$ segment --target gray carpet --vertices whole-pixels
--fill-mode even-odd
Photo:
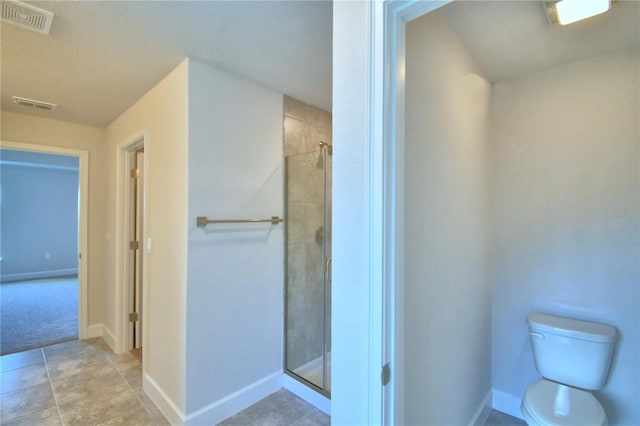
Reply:
[[[38,280],[4,283],[0,284],[0,354],[3,355],[79,338],[78,337],[78,282],[76,276],[54,279]]]

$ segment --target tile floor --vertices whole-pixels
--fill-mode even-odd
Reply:
[[[99,425],[164,426],[170,424],[142,389],[141,366],[138,353],[115,355],[101,338],[82,341],[73,341],[0,357],[0,422],[1,426],[35,425],[48,426]],[[330,417],[288,391],[280,390],[222,422],[220,426],[327,426],[331,424]],[[524,421],[493,410],[484,426],[524,426]]]
[[[219,424],[218,426],[282,426],[286,425],[297,426],[329,426],[331,422],[329,417],[312,406],[285,390],[281,390]],[[527,426],[524,421],[493,409],[484,426]]]
[[[485,424],[485,426],[526,426],[526,422],[520,419],[516,418],[504,413],[494,410],[493,409],[490,415]]]
[[[130,353],[115,355],[102,338],[83,341],[77,340],[0,357],[0,422],[1,426],[100,425],[134,425],[138,426],[169,425],[168,421],[142,390],[142,373],[140,361]]]
[[[331,422],[330,417],[325,414],[316,408],[298,397],[287,390],[282,389],[269,396],[219,424],[219,426],[330,426]]]
[[[8,355],[0,356],[0,425],[5,426],[71,426],[97,425],[164,426],[170,424],[142,389],[141,353],[137,352],[115,355],[101,337],[84,341],[77,340]],[[267,426],[330,426],[330,417],[286,390],[280,390],[221,423],[228,426]]]

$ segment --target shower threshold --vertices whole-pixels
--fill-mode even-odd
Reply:
[[[323,387],[323,356],[318,357],[299,367],[293,370],[293,373],[312,383],[320,388],[324,388],[325,391],[330,392],[331,388],[331,352],[327,352],[327,381],[326,386]]]

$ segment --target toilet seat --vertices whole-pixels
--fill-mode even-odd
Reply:
[[[603,407],[591,392],[569,387],[570,411],[568,415],[562,416],[554,413],[554,402],[559,384],[554,382],[543,379],[528,387],[522,400],[521,410],[528,425],[561,426],[597,426],[607,426],[607,419]]]

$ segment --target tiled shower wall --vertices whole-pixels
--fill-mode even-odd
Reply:
[[[330,113],[285,96],[284,101],[284,151],[286,166],[286,201],[287,251],[286,273],[287,279],[286,292],[287,304],[286,323],[287,345],[287,368],[293,370],[322,355],[323,339],[325,339],[323,323],[325,316],[324,265],[324,244],[321,227],[324,227],[324,172],[325,162],[319,145],[321,141],[331,144],[331,117]],[[331,162],[327,160],[329,178],[331,174]],[[330,304],[330,290],[327,296],[327,308]],[[330,315],[329,310],[326,315],[328,328]],[[330,195],[328,207],[330,212]]]

